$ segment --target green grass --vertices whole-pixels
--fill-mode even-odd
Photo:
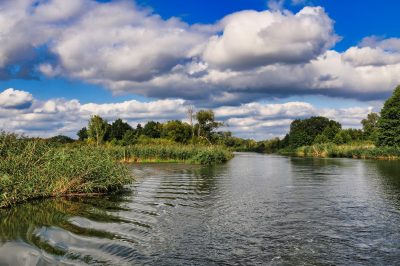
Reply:
[[[207,165],[223,163],[227,161],[233,157],[233,154],[225,148],[220,146],[209,146],[187,145],[181,145],[177,144],[169,145],[145,145],[142,144],[125,147],[114,146],[107,148],[109,154],[119,161],[130,162],[178,162]]]
[[[127,168],[122,162],[180,162],[206,165],[224,163],[233,157],[232,153],[223,147],[215,146],[182,145],[174,144],[157,145],[153,144],[146,145],[142,144],[127,147],[115,146],[107,146],[97,147],[80,143],[76,143],[64,145],[37,139],[30,139],[2,132],[0,136],[0,208],[8,207],[14,204],[37,198],[56,197],[70,195],[80,195],[101,194],[121,191],[125,185],[132,181],[132,177]]]
[[[4,207],[8,207],[14,204],[36,198],[54,197],[66,195],[91,194],[108,193],[122,190],[124,185],[132,181],[132,177],[128,171],[127,167],[117,161],[109,154],[105,148],[100,148],[88,146],[68,147],[64,146],[60,147],[38,140],[29,140],[13,134],[0,133],[0,208]]]
[[[358,143],[341,145],[337,145],[330,143],[326,144],[316,144],[314,145],[301,147],[294,150],[289,149],[280,151],[281,154],[312,157],[333,157],[344,158],[367,159],[395,160],[400,159],[400,147],[376,147],[372,144],[368,143]]]

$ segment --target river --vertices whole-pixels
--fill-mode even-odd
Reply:
[[[263,155],[248,153],[239,153],[227,164],[209,167],[175,164],[145,164],[131,166],[137,179],[123,195],[84,199],[55,199],[36,201],[19,205],[11,209],[0,210],[0,265],[175,265],[392,265],[400,265],[400,162],[341,159],[294,158],[274,155]]]

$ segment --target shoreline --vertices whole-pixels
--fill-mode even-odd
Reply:
[[[351,159],[372,160],[380,160],[393,161],[400,160],[400,148],[392,147],[381,147],[357,145],[346,145],[324,144],[315,144],[317,145],[305,146],[291,150],[281,150],[276,153],[282,155],[299,157],[322,158],[347,158]]]

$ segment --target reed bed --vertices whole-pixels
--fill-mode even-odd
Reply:
[[[178,162],[207,165],[223,163],[227,161],[233,157],[233,154],[225,148],[220,146],[210,146],[180,145],[176,144],[172,145],[144,145],[140,144],[126,147],[115,146],[107,148],[108,153],[113,157],[119,161],[128,162]]]
[[[354,144],[338,145],[327,143],[329,144],[319,144],[308,146],[300,147],[293,151],[283,151],[282,154],[293,154],[298,156],[321,157],[333,157],[344,158],[367,159],[394,160],[400,159],[400,147],[376,147],[371,144]]]
[[[54,197],[68,195],[81,195],[100,194],[114,192],[122,190],[124,185],[130,183],[132,178],[126,166],[118,162],[103,148],[87,146],[69,147],[64,146],[60,147],[52,145],[43,141],[23,138],[13,134],[0,133],[0,208],[7,207],[17,203],[36,198]]]

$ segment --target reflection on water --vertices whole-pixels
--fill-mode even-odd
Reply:
[[[157,265],[227,265],[259,264],[280,265],[319,264],[397,264],[400,260],[400,162],[335,159],[292,158],[241,153],[226,165],[209,167],[167,164],[134,165],[133,170],[138,179],[124,195],[85,199],[62,199],[38,201],[20,205],[12,209],[0,210],[0,265],[75,265],[79,264],[110,265],[150,264]]]

